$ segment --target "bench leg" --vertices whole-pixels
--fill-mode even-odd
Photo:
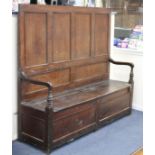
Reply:
[[[46,124],[46,143],[45,141],[46,145],[46,154],[49,155],[50,155],[50,154],[52,150],[52,117],[53,113],[52,109],[51,109],[47,107],[46,110],[47,117]]]

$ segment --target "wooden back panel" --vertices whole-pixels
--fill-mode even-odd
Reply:
[[[20,5],[19,24],[19,67],[31,77],[31,78],[43,81],[51,81],[54,87],[54,92],[62,91],[66,89],[73,88],[85,84],[102,80],[109,79],[109,65],[108,61],[109,55],[109,27],[110,10],[106,9],[92,8],[72,7],[66,6],[54,6],[32,5]],[[39,86],[34,85],[23,82],[22,85],[24,90],[23,94],[25,98],[33,97],[37,94],[39,95],[45,92],[46,88]]]

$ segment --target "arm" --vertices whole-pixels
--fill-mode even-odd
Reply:
[[[126,65],[130,67],[131,68],[129,82],[131,84],[133,84],[133,76],[134,76],[133,72],[134,64],[133,63],[125,62],[114,61],[113,59],[109,58],[109,61],[114,64],[119,65]]]
[[[52,89],[53,87],[51,83],[49,82],[44,82],[35,80],[28,78],[26,74],[22,71],[19,71],[19,75],[20,79],[28,82],[33,84],[38,85],[44,86],[48,88],[48,94],[47,101],[48,105],[46,106],[52,106],[53,97],[52,93]]]

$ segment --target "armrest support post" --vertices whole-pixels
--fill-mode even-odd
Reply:
[[[109,61],[114,64],[119,65],[126,65],[130,67],[131,68],[130,73],[130,77],[128,83],[133,84],[134,83],[133,78],[134,76],[133,72],[134,64],[129,62],[125,62],[115,61],[113,59],[109,58]]]
[[[23,71],[19,71],[19,75],[20,79],[28,82],[36,85],[41,85],[47,87],[48,89],[47,103],[47,107],[45,107],[51,109],[49,108],[53,107],[53,98],[52,91],[53,87],[51,83],[49,82],[44,82],[36,80],[30,79]]]
[[[133,79],[134,75],[133,72],[133,68],[131,68],[130,74],[129,83],[132,84],[134,83]]]

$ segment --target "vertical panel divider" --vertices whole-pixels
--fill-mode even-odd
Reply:
[[[71,60],[73,60],[75,56],[75,14],[73,11],[71,14]]]
[[[19,16],[19,32],[24,32],[24,33],[18,33],[19,37],[19,45],[18,49],[19,57],[18,55],[19,59],[18,62],[20,67],[23,69],[24,67],[25,69],[26,63],[25,50],[25,46],[24,45],[26,44],[25,41],[25,12],[24,14],[23,12],[19,14],[20,18]]]
[[[107,25],[108,23],[107,30],[107,40],[108,46],[107,44],[108,56],[108,61],[109,61],[111,50],[111,49],[113,45],[113,38],[110,38],[115,36],[113,35],[113,36],[111,35],[114,34],[114,32],[112,33],[112,31],[114,27],[114,21],[111,20],[113,19],[112,16],[113,18],[112,14],[113,13],[106,15],[108,16],[107,20],[108,19]],[[107,69],[108,79],[110,79],[110,63],[110,62],[106,64],[108,64]]]
[[[71,29],[70,34],[71,32],[70,36],[71,42],[70,47],[71,45],[70,51],[71,49],[70,55],[71,53],[70,57],[70,61],[74,61],[73,60],[75,56],[75,51],[76,53],[75,48],[75,14],[73,11],[71,14]],[[70,82],[72,83],[74,79],[74,67],[70,67]]]
[[[95,43],[94,45],[95,41],[94,42],[95,38],[95,15],[96,14],[92,13],[91,18],[91,52],[90,50],[91,54],[90,52],[91,56],[91,57],[95,57]]]
[[[47,50],[48,50],[47,54],[47,58],[48,64],[52,62],[53,62],[53,32],[52,34],[53,30],[53,22],[52,24],[53,20],[52,17],[53,19],[53,13],[51,12],[47,14],[47,33],[48,31],[47,36]]]

